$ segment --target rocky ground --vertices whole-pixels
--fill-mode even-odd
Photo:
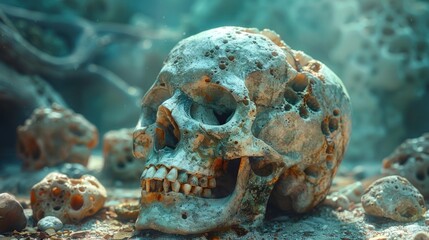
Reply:
[[[92,217],[86,219],[78,225],[65,224],[61,230],[56,231],[49,229],[43,232],[38,230],[32,218],[29,196],[21,195],[17,196],[18,201],[22,204],[29,221],[26,228],[20,232],[4,233],[0,235],[0,239],[126,239],[241,239],[340,239],[344,240],[351,239],[429,239],[429,212],[427,212],[421,220],[409,223],[401,223],[391,220],[372,217],[366,215],[361,203],[351,203],[345,211],[340,207],[336,208],[328,204],[323,204],[309,213],[302,215],[284,215],[272,216],[266,220],[263,226],[255,229],[247,230],[237,227],[221,232],[214,232],[190,236],[169,235],[153,231],[135,231],[134,222],[136,217],[139,194],[138,187],[123,186],[119,183],[112,182],[112,187],[107,187],[108,197],[105,207]],[[364,185],[368,185],[375,177],[368,177],[368,171],[364,177],[359,169],[376,169],[364,167],[354,167],[352,171],[344,166],[335,180],[332,190],[335,191],[340,188],[356,181],[356,178],[360,176]],[[93,158],[90,166],[94,172],[100,168],[98,162],[100,158]],[[0,187],[7,179],[0,174]],[[23,179],[23,173],[19,173],[17,177]]]

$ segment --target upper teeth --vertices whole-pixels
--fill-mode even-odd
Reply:
[[[207,198],[211,197],[211,188],[216,188],[216,179],[212,176],[203,176],[199,177],[196,175],[190,174],[182,170],[179,171],[178,169],[173,167],[170,169],[164,166],[156,166],[158,167],[153,166],[146,167],[141,177],[141,184],[143,191],[150,192],[162,192],[166,193],[171,191],[178,192],[180,191],[186,195],[191,195],[207,197]]]

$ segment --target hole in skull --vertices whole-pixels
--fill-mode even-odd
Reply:
[[[202,105],[197,103],[193,103],[191,107],[190,113],[192,118],[198,121],[208,125],[222,125],[228,122],[232,116],[233,112],[233,110],[227,109],[217,109],[207,105]]]
[[[209,84],[204,87],[199,86],[191,92],[187,93],[193,101],[190,111],[191,118],[208,125],[222,125],[226,123],[230,120],[236,109],[237,105],[236,101],[234,97],[229,90],[219,85]]]
[[[51,190],[52,196],[55,197],[59,197],[62,193],[61,189],[58,187],[53,187]]]
[[[308,80],[306,76],[304,74],[300,73],[293,79],[292,79],[290,84],[291,84],[292,89],[296,91],[297,92],[301,92],[305,90],[308,85]]]
[[[59,211],[61,208],[61,206],[56,206],[54,207],[53,208],[54,211]]]
[[[183,212],[181,215],[182,219],[187,219],[187,217],[188,217],[186,212]]]
[[[172,118],[169,112],[163,111],[164,113],[160,113],[161,111],[158,114],[157,126],[158,126],[155,130],[155,146],[157,150],[163,149],[169,147],[167,148],[175,149],[179,141],[179,136],[180,138],[178,127],[174,120]],[[166,113],[168,115],[169,116],[165,117]]]
[[[297,102],[298,104],[299,98],[298,94],[291,89],[290,88],[286,88],[284,93],[284,97],[287,102],[293,105],[295,105]]]
[[[252,171],[256,174],[256,175],[265,177],[270,175],[272,174],[274,170],[274,166],[273,164],[268,162],[262,157],[250,157],[249,159]]]
[[[84,199],[83,199],[82,195],[78,194],[71,196],[70,206],[71,204],[72,209],[77,211],[77,210],[81,209],[84,203]]]

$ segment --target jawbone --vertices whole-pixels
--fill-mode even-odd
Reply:
[[[240,209],[241,203],[246,191],[246,187],[251,171],[248,157],[241,157],[236,185],[234,191],[228,196],[221,199],[209,199],[172,192],[165,193],[159,192],[148,192],[142,191],[140,213],[135,225],[137,230],[151,229],[167,233],[182,234],[182,235],[202,233],[230,226],[236,224],[238,220],[235,217]]]

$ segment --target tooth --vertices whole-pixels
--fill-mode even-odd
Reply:
[[[156,192],[161,192],[163,188],[163,181],[155,180],[155,188]]]
[[[155,174],[156,170],[154,166],[151,166],[146,173],[145,178],[148,179],[152,179],[154,174]]]
[[[208,181],[208,187],[211,188],[215,188],[216,186],[216,182],[215,178],[210,178]]]
[[[198,177],[194,176],[191,176],[189,180],[189,184],[193,186],[198,186]]]
[[[163,182],[163,189],[166,194],[169,190],[171,184],[166,178]]]
[[[151,182],[150,180],[150,190],[153,192],[157,191],[156,190],[155,186],[156,188],[156,180],[152,180]]]
[[[146,187],[146,182],[143,178],[141,181],[141,187],[142,189]]]
[[[141,176],[141,178],[142,180],[145,176],[147,172],[147,167],[143,172]]]
[[[150,184],[151,180],[147,179],[149,180],[146,180],[146,184],[145,182],[146,188],[146,192],[150,192]]]
[[[194,187],[192,189],[192,193],[197,196],[200,196],[202,192],[203,188],[199,186]]]
[[[210,198],[211,196],[211,189],[205,188],[204,190],[203,188],[202,196],[206,198]]]
[[[191,188],[192,188],[190,184],[183,184],[182,186],[182,190],[185,195],[189,195]]]
[[[187,173],[185,172],[181,172],[183,173],[180,173],[178,177],[178,181],[181,183],[187,183],[188,179]]]
[[[163,166],[161,166],[156,172],[153,177],[154,179],[159,180],[163,180],[167,174],[167,169]]]
[[[175,192],[179,192],[181,184],[177,181],[176,181],[172,183],[172,190]]]
[[[201,177],[199,180],[199,184],[201,187],[206,188],[208,185],[208,181],[207,177]]]
[[[176,180],[178,176],[178,170],[176,168],[172,168],[168,174],[167,174],[166,178],[171,182],[177,181]]]

